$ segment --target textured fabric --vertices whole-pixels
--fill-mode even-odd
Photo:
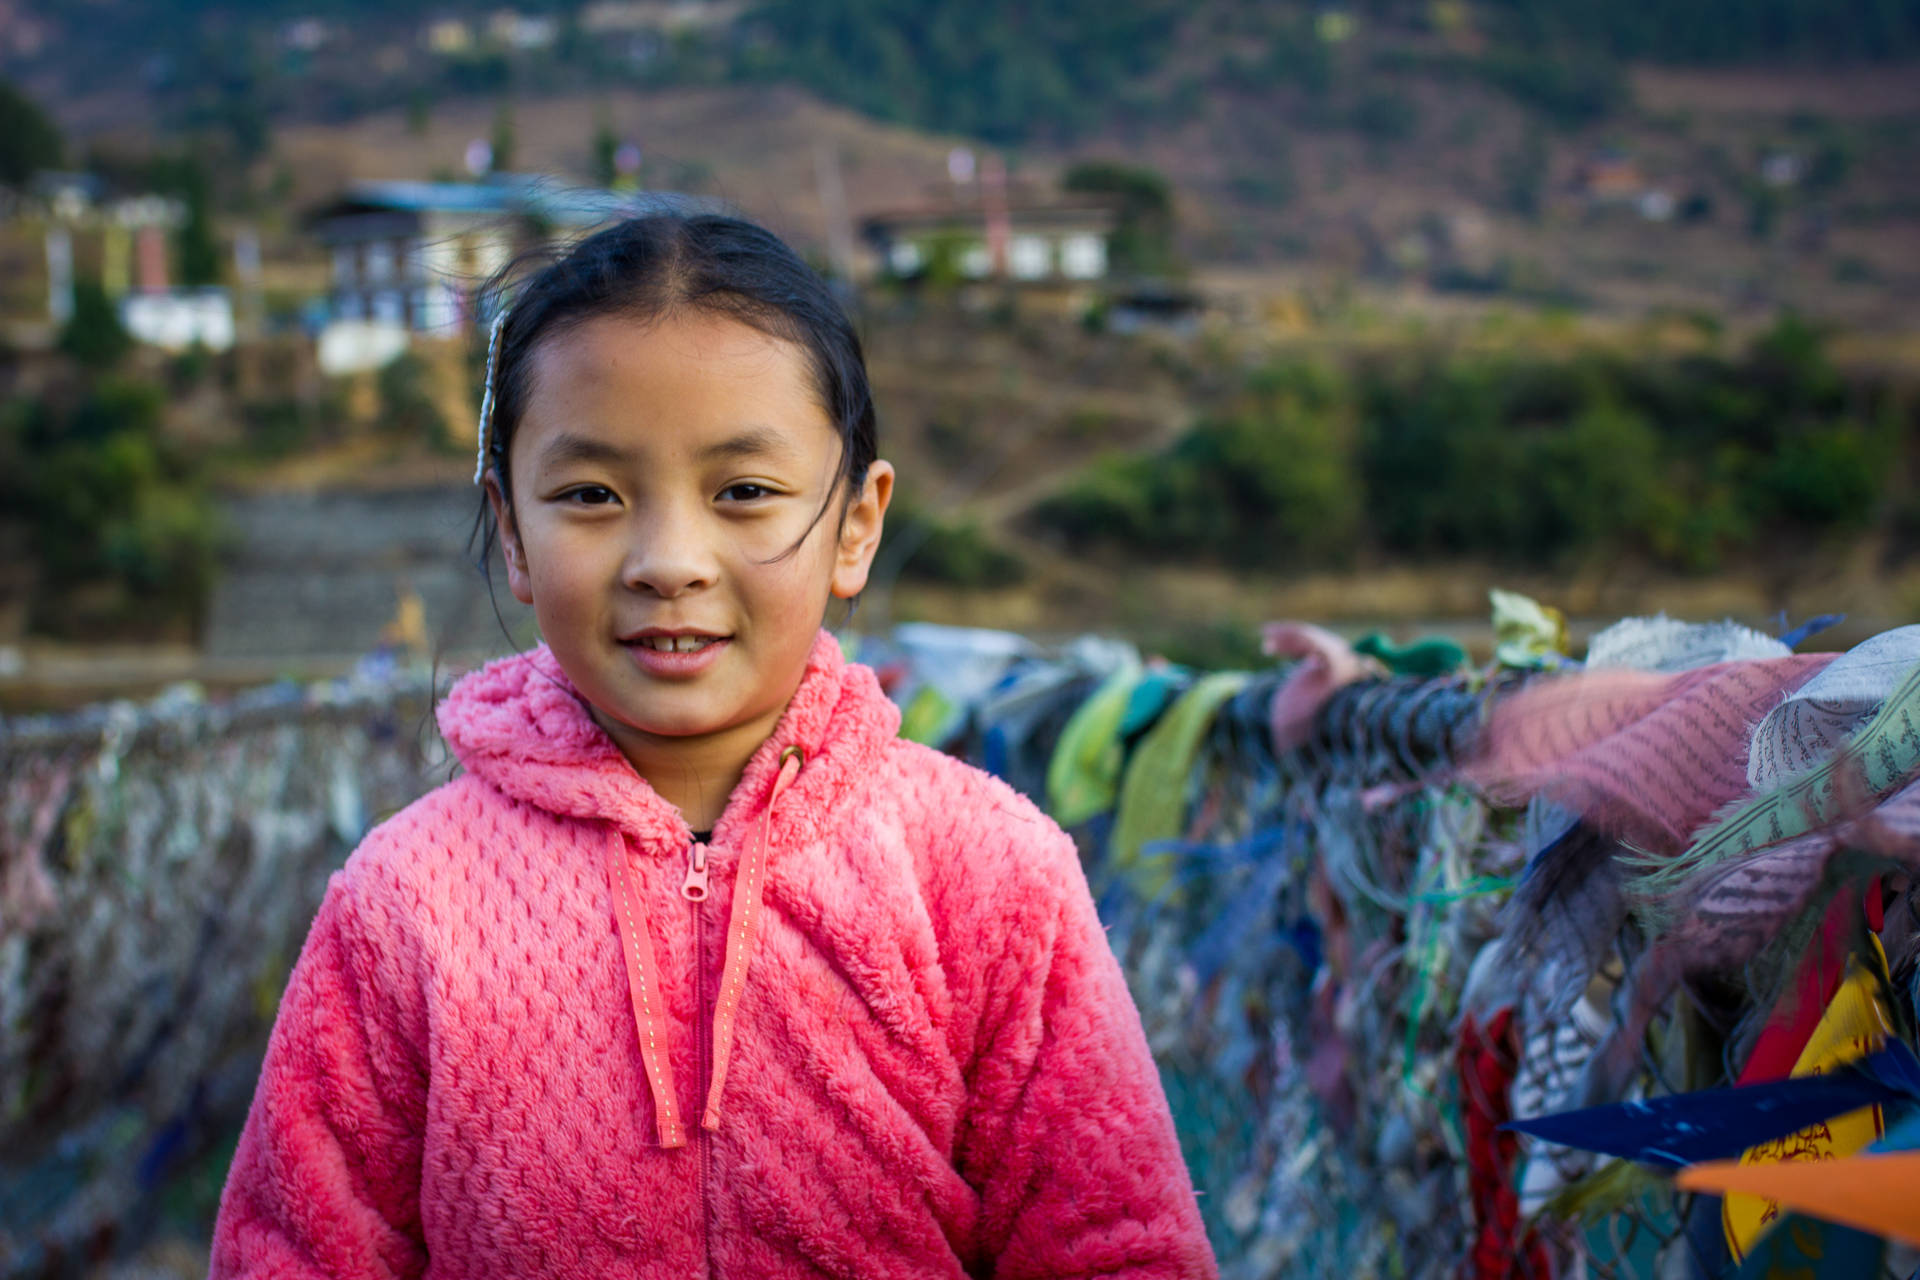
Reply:
[[[1244,672],[1219,672],[1204,677],[1190,687],[1141,740],[1123,777],[1110,848],[1110,861],[1116,870],[1131,879],[1142,897],[1151,899],[1166,889],[1171,879],[1171,866],[1165,858],[1146,855],[1145,848],[1149,843],[1179,838],[1186,808],[1188,783],[1202,741],[1217,711],[1250,679]]]
[[[1543,1242],[1529,1229],[1523,1231],[1513,1173],[1518,1157],[1518,1138],[1503,1128],[1511,1117],[1510,1092],[1519,1064],[1518,1033],[1511,1008],[1500,1009],[1482,1029],[1471,1013],[1463,1019],[1456,1050],[1470,1194],[1477,1230],[1463,1273],[1471,1280],[1550,1280],[1552,1271]]]
[[[333,877],[284,997],[215,1227],[211,1276],[1202,1276],[1216,1274],[1157,1075],[1070,841],[1025,799],[976,769],[895,737],[899,718],[867,668],[849,665],[823,634],[791,705],[732,793],[708,851],[709,898],[682,898],[692,834],[597,728],[545,649],[498,662],[460,682],[441,709],[441,727],[468,771],[376,829]],[[642,895],[679,1115],[701,1114],[736,871],[764,820],[769,835],[760,921],[741,993],[719,1129],[690,1126],[684,1148],[660,1145],[605,858],[617,840]],[[791,745],[805,753],[788,793],[768,809],[781,755]]]
[[[1461,671],[1471,666],[1465,647],[1453,640],[1440,636],[1423,637],[1403,645],[1394,645],[1386,633],[1374,630],[1354,642],[1352,647],[1355,654],[1376,659],[1393,675],[1435,679]]]
[[[1833,659],[1827,654],[1715,664],[1671,675],[1627,669],[1595,671],[1538,680],[1493,704],[1469,775],[1499,803],[1514,803],[1538,795],[1580,814],[1588,825],[1659,856],[1671,857],[1687,847],[1688,837],[1723,808],[1749,792],[1744,759],[1754,722]]]
[[[1131,664],[1113,673],[1073,714],[1062,731],[1050,763],[1047,783],[1048,809],[1063,826],[1074,827],[1113,806],[1125,757],[1119,729],[1134,689],[1143,677],[1140,667]]]
[[[1263,651],[1271,656],[1298,660],[1271,698],[1270,719],[1273,751],[1278,756],[1297,749],[1308,740],[1321,710],[1335,691],[1379,671],[1378,664],[1357,653],[1343,638],[1315,625],[1295,622],[1274,622],[1263,628]]]

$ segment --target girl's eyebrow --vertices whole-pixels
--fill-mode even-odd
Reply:
[[[698,458],[704,462],[745,458],[770,455],[792,457],[794,450],[785,434],[765,426],[751,426],[729,437],[700,448]]]
[[[622,463],[632,458],[630,452],[606,441],[592,437],[563,432],[554,437],[540,455],[540,466],[552,466],[575,462]]]
[[[725,439],[703,446],[696,456],[700,462],[727,461],[743,458],[771,456],[789,458],[794,455],[793,446],[785,434],[770,427],[752,425]],[[539,466],[549,467],[578,462],[621,464],[631,462],[635,456],[632,451],[600,438],[561,431],[540,451]]]

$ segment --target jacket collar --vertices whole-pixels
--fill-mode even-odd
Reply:
[[[466,769],[509,797],[563,816],[614,824],[642,848],[681,849],[692,836],[682,816],[643,780],[593,718],[545,644],[532,650],[496,661],[458,680],[437,710],[442,734]],[[748,836],[747,826],[765,806],[786,748],[799,747],[804,763],[771,823],[774,844],[810,840],[853,788],[865,779],[899,726],[899,714],[867,667],[845,662],[837,641],[824,630],[816,637],[796,692],[768,739],[754,752],[714,831],[714,843],[728,846]]]

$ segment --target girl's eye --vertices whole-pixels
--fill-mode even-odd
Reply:
[[[770,496],[773,491],[765,486],[751,482],[741,482],[729,486],[721,491],[721,498],[739,502],[751,501]]]
[[[604,505],[613,501],[615,497],[610,490],[602,486],[589,485],[570,490],[562,495],[563,501],[583,505]]]

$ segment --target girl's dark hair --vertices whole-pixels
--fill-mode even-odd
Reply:
[[[524,262],[507,267],[482,292],[492,311],[507,305],[492,371],[492,406],[483,466],[495,478],[511,512],[513,497],[506,460],[524,408],[539,345],[591,319],[614,315],[650,321],[684,307],[723,314],[804,350],[816,391],[842,442],[838,482],[857,493],[876,454],[876,417],[861,344],[851,322],[826,282],[777,236],[758,225],[732,217],[661,212],[633,218],[586,237],[528,277]],[[481,566],[487,570],[495,531],[483,495],[479,525]]]

